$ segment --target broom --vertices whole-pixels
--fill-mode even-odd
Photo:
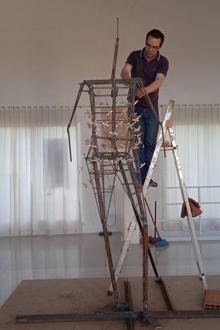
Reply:
[[[166,239],[162,239],[156,225],[156,200],[155,203],[155,216],[154,218],[151,212],[150,208],[147,202],[146,198],[144,198],[145,203],[147,207],[149,214],[154,226],[154,235],[153,239],[152,236],[149,241],[157,247],[163,247],[168,246],[169,243],[168,242]]]

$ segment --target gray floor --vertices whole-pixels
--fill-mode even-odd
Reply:
[[[103,238],[95,234],[86,234],[82,235],[43,237],[3,238],[0,239],[0,304],[2,304],[16,287],[23,279],[71,278],[100,277],[107,277],[108,273],[107,258],[106,260]],[[160,275],[194,275],[198,274],[192,247],[190,242],[170,242],[169,246],[164,248],[151,248]],[[206,275],[220,275],[220,241],[204,241],[200,243]],[[134,245],[133,243],[130,247],[120,276],[140,276],[142,272],[141,266],[142,262],[142,256],[141,245]],[[115,232],[111,238],[112,251],[115,262],[122,246],[121,235]],[[149,273],[153,274],[151,268]]]

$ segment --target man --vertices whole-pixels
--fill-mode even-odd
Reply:
[[[140,115],[139,126],[141,126],[141,144],[138,151],[140,164],[141,180],[143,185],[151,162],[151,160],[155,149],[158,130],[159,126],[158,121],[158,101],[159,89],[166,77],[169,65],[167,58],[161,55],[159,51],[162,46],[164,41],[164,34],[155,28],[147,33],[146,38],[145,47],[141,50],[134,51],[129,55],[125,64],[121,72],[121,79],[136,78],[141,78],[143,82],[143,86],[137,90],[137,96],[138,100],[135,107],[135,112]],[[156,115],[152,110],[146,96],[148,94],[156,113]],[[150,185],[156,187],[157,183],[151,180]]]

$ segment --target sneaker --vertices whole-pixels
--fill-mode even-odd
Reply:
[[[149,185],[149,187],[158,187],[158,183],[157,183],[151,179]]]

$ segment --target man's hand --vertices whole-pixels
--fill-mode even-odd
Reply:
[[[142,87],[138,89],[137,92],[137,97],[140,98],[146,95],[147,93],[146,88],[144,87]]]

